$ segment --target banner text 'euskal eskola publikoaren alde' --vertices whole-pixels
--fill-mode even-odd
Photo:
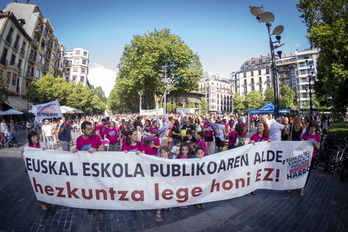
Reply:
[[[254,145],[250,144],[230,150],[207,156],[202,159],[167,159],[143,154],[137,155],[132,152],[98,152],[90,153],[81,151],[76,153],[52,150],[44,150],[26,147],[24,153],[24,161],[33,190],[38,200],[53,204],[79,208],[118,210],[132,210],[166,208],[223,200],[242,196],[258,189],[284,190],[302,188],[305,184],[309,169],[313,148],[311,141],[294,142],[290,141],[282,141],[280,142],[262,142]]]

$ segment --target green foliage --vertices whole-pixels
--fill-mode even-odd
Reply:
[[[241,94],[237,92],[233,97],[234,105],[234,111],[239,110],[244,110],[245,108],[244,100],[245,102],[244,96],[240,95]]]
[[[282,109],[294,109],[294,102],[296,94],[295,93],[291,88],[291,87],[287,85],[284,85],[280,87],[279,105],[279,108]]]
[[[209,104],[207,100],[203,97],[201,97],[200,102],[199,109],[200,113],[205,114],[209,109]]]
[[[119,65],[119,74],[116,79],[117,83],[109,97],[109,105],[111,104],[114,110],[124,111],[126,110],[135,111],[138,107],[139,97],[138,92],[143,90],[144,96],[144,108],[150,108],[154,104],[158,107],[164,92],[164,85],[161,81],[160,73],[164,74],[164,68],[166,65],[166,75],[173,87],[170,91],[178,93],[187,92],[198,89],[198,82],[202,75],[202,66],[197,55],[189,48],[179,36],[170,33],[169,29],[156,30],[153,32],[149,32],[142,36],[134,36],[130,45],[125,46]]]
[[[107,97],[106,99],[105,93],[102,88],[102,87],[99,86],[94,89],[92,89],[92,92],[100,98],[100,100],[106,104],[107,102]]]
[[[319,0],[315,1],[309,0],[301,0],[297,6],[302,15],[301,15],[308,28],[308,38],[312,45],[320,50],[320,55],[317,62],[318,78],[314,86],[317,98],[321,105],[326,106],[333,106],[334,112],[346,112],[348,105],[348,25],[347,27],[348,15],[347,0]]]
[[[87,114],[92,113],[103,113],[106,108],[106,105],[94,91],[89,90],[80,83],[76,85],[72,85],[71,83],[65,81],[61,78],[56,78],[49,74],[30,84],[25,97],[35,104],[40,104],[56,100],[60,101],[60,105],[67,105],[79,109],[83,111]]]
[[[66,105],[68,101],[68,96],[72,93],[73,87],[70,83],[65,81],[61,78],[55,78],[52,74],[47,74],[47,75],[34,82],[29,85],[26,94],[26,98],[35,104],[40,104],[57,100],[59,101],[61,105]]]
[[[252,90],[245,98],[245,104],[247,109],[258,109],[263,105],[263,101],[262,98],[261,93],[256,91],[257,90]]]
[[[264,96],[265,94],[264,103],[266,104],[270,102],[274,104],[274,89],[275,88],[271,87],[267,89],[266,89],[265,93]]]
[[[6,101],[8,96],[9,95],[8,86],[6,83],[7,78],[4,77],[2,71],[0,73],[0,103],[2,103]]]

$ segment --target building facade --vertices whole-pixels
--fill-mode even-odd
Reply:
[[[277,70],[279,87],[283,85],[288,85],[296,94],[295,104],[296,108],[294,109],[301,111],[309,109],[310,101],[309,92],[314,92],[314,89],[309,90],[309,82],[311,79],[311,87],[313,86],[315,78],[311,78],[317,74],[316,63],[319,53],[317,49],[307,49],[309,50],[297,51],[293,54],[288,55],[284,54],[284,57],[280,58],[276,56],[276,66]],[[234,80],[235,86],[235,91],[242,95],[247,96],[251,91],[256,90],[264,97],[265,91],[273,86],[271,62],[271,56],[261,56],[257,58],[253,58],[243,63],[239,71],[233,72],[231,76]],[[313,110],[317,108],[314,104],[312,99]]]
[[[213,112],[229,113],[233,111],[233,83],[231,79],[224,79],[220,78],[218,74],[213,74],[204,73],[203,78],[199,82],[199,92],[204,94],[205,98],[208,102],[208,111]]]
[[[89,51],[85,49],[81,48],[74,48],[74,50],[65,52],[64,61],[63,75],[63,79],[72,83],[76,84],[80,82],[84,86],[88,87],[90,89],[94,87],[90,85],[90,84],[88,80],[89,67]]]
[[[10,95],[6,104],[14,109],[22,111],[28,110],[28,104],[23,98],[27,90],[30,83],[37,80],[45,75],[50,73],[55,77],[61,77],[67,80],[72,81],[75,76],[62,73],[72,66],[73,71],[78,66],[78,81],[82,82],[84,86],[91,87],[87,78],[89,58],[89,51],[80,48],[81,54],[78,58],[67,53],[65,48],[58,40],[54,34],[54,29],[49,19],[43,17],[42,13],[37,5],[25,3],[11,2],[0,13],[0,71],[7,80],[6,82]],[[64,66],[65,64],[70,65],[67,69]],[[80,49],[73,49],[76,53]],[[4,108],[3,104],[0,108]]]

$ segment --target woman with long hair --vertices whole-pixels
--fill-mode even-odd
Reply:
[[[301,136],[303,131],[301,124],[301,120],[299,116],[296,116],[293,120],[292,126],[290,134],[291,141],[299,141],[301,140]]]

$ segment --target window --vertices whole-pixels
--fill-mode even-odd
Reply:
[[[75,58],[74,61],[75,64],[79,63],[79,58]]]
[[[38,62],[41,63],[42,63],[42,56],[39,52],[38,57]]]
[[[9,72],[7,72],[7,77],[6,84],[9,85],[10,85],[11,79],[11,73]]]
[[[254,72],[252,70],[251,72],[251,76],[254,76]]]
[[[81,76],[80,78],[80,82],[84,82],[84,76]]]
[[[12,54],[11,58],[10,65],[15,65],[16,55]]]
[[[246,94],[247,90],[247,87],[244,87],[244,91]]]
[[[246,78],[246,73],[243,73],[243,77]]]
[[[269,89],[271,87],[270,84],[267,84],[267,89]]]
[[[36,78],[40,78],[41,76],[41,71],[38,69],[36,69],[36,73],[35,76]]]
[[[261,70],[258,70],[258,74],[261,75]]]
[[[87,60],[85,59],[83,59],[82,62],[82,64],[86,65],[87,64]]]
[[[247,81],[248,80],[244,79],[244,85],[247,85]]]
[[[66,80],[67,81],[69,81],[69,77],[67,75]]]
[[[259,77],[259,82],[262,83],[262,77]]]
[[[252,60],[252,65],[256,64],[255,63],[255,60]]]
[[[261,59],[259,59],[259,64],[263,63],[263,60]]]
[[[85,73],[86,69],[87,68],[81,68],[81,73]],[[201,87],[202,89],[202,84]]]
[[[28,89],[29,83],[29,81],[26,81],[25,88]]]
[[[12,81],[12,85],[15,86],[16,86],[17,82],[17,74],[13,73]]]
[[[77,75],[73,75],[73,81],[76,81],[77,79]]]
[[[252,91],[256,89],[255,88],[252,84],[251,89]]]
[[[270,76],[266,76],[266,80],[269,81],[270,81]]]
[[[81,53],[81,51],[79,50],[75,50],[75,55],[80,55]]]
[[[270,72],[268,68],[266,70],[266,74],[269,74]]]
[[[262,85],[259,85],[259,91],[262,92]]]
[[[78,68],[77,67],[73,67],[73,72],[78,72]]]
[[[88,54],[85,50],[83,53],[83,56],[87,56]]]
[[[252,78],[251,81],[252,84],[254,84],[254,78]]]

